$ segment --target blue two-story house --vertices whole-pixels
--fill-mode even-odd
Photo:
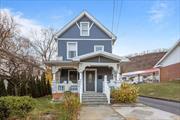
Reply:
[[[120,78],[120,63],[128,60],[128,59],[112,54],[112,47],[116,40],[116,36],[97,20],[91,15],[87,11],[83,11],[80,15],[75,18],[66,25],[57,33],[56,40],[58,47],[58,55],[56,60],[47,61],[46,64],[52,67],[53,79],[52,85],[52,89],[53,99],[60,99],[64,92],[67,91],[78,93],[80,97],[80,102],[86,102],[86,96],[90,101],[89,97],[94,96],[102,96],[104,95],[108,103],[110,102],[110,93],[108,83],[108,81],[118,81]],[[93,99],[93,103],[98,101]]]

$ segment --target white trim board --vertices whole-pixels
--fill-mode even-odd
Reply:
[[[70,40],[68,41],[73,40],[99,40],[97,41],[102,40],[104,41],[105,40],[113,40],[111,39],[98,39],[100,38],[95,39],[85,38],[57,38],[57,40]]]
[[[94,69],[89,68],[87,69],[85,69],[84,72],[84,90],[85,92],[89,92],[90,91],[86,91],[86,71],[95,71],[95,92],[97,92],[97,69],[93,68]]]

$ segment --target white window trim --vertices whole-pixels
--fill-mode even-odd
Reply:
[[[87,22],[80,22],[80,36],[89,36],[90,27],[89,24],[91,23]],[[87,23],[88,25],[88,35],[82,35],[82,23]]]
[[[98,52],[96,51],[96,47],[102,47],[102,51],[104,51],[104,45],[94,45],[94,52]]]
[[[71,59],[73,58],[69,58],[68,50],[69,51],[68,49],[69,47],[68,48],[69,44],[70,43],[75,43],[76,45],[76,56],[78,56],[78,43],[77,42],[67,42],[67,50],[66,48],[67,55],[67,59]]]
[[[70,72],[72,71],[76,71],[77,73],[77,84],[78,82],[78,74],[77,70],[68,70],[68,84],[70,80]]]

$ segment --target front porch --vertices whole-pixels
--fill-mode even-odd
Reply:
[[[80,98],[80,102],[82,102],[82,97],[83,93],[91,92],[96,93],[104,93],[107,98],[109,104],[110,102],[110,88],[113,87],[119,87],[120,85],[120,63],[123,61],[127,61],[127,59],[123,58],[119,58],[119,56],[114,55],[110,53],[104,52],[95,52],[91,53],[73,58],[71,61],[64,61],[56,60],[45,63],[52,67],[53,79],[52,84],[52,88],[53,100],[60,99],[64,92],[67,91],[71,91],[71,92],[79,94]]]
[[[117,67],[119,67],[118,64],[111,65],[107,66],[109,64],[107,63],[103,65],[98,64],[96,65],[90,65],[86,66],[87,64],[80,63],[78,67],[73,66],[69,67],[65,66],[58,67],[60,66],[53,66],[53,80],[52,85],[53,99],[60,99],[60,98],[63,94],[66,91],[70,91],[74,93],[78,93],[80,95],[86,92],[91,92],[102,93],[106,92],[103,90],[104,86],[104,81],[108,82],[113,81],[117,81],[119,77],[119,75]],[[81,66],[85,66],[83,68],[83,70]]]

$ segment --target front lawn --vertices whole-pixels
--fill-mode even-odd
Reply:
[[[53,103],[51,100],[51,96],[47,96],[45,97],[38,98],[35,100],[37,100],[35,108],[32,112],[30,112],[28,116],[31,118],[29,119],[35,120],[40,119],[44,119],[44,117],[49,117],[53,118],[57,120],[61,120],[62,118],[61,116],[62,112],[61,114],[62,110],[61,108],[62,104],[60,103]]]
[[[146,83],[137,85],[139,88],[140,95],[154,97],[167,99],[172,100],[176,100],[180,101],[180,81],[170,81],[172,82],[160,83]]]

